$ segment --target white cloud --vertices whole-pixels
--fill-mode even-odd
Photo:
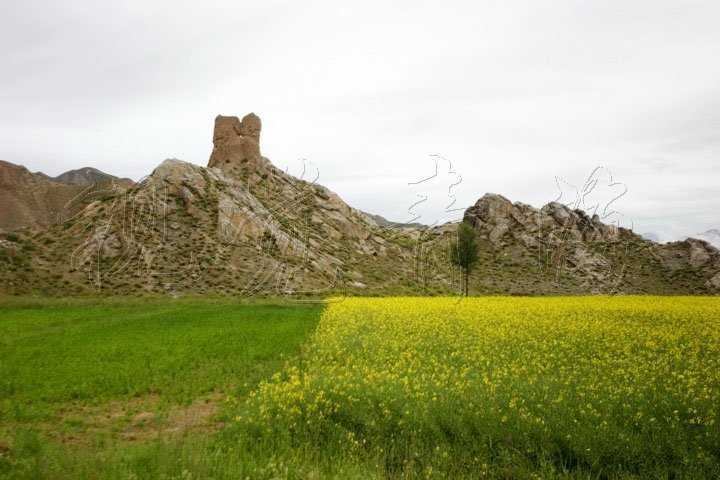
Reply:
[[[449,158],[464,180],[456,189],[458,204],[470,205],[487,190],[538,206],[556,198],[555,176],[581,182],[600,164],[629,188],[617,208],[634,222],[636,231],[654,231],[666,240],[720,226],[717,204],[719,137],[720,4],[711,1],[467,2],[264,2],[184,2],[98,1],[4,2],[0,7],[0,106],[0,158],[53,174],[88,164],[117,175],[139,178],[169,156],[205,165],[211,149],[212,121],[217,113],[242,115],[253,110],[264,119],[262,150],[282,169],[304,157],[319,166],[321,181],[357,207],[403,221],[414,196],[406,187],[432,167],[431,153]]]

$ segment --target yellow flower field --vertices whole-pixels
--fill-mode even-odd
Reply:
[[[546,477],[561,476],[718,478],[720,469],[720,298],[636,297],[505,298],[351,298],[331,300],[312,339],[300,357],[288,363],[283,373],[262,384],[237,418],[237,425],[268,444],[301,444],[370,465],[377,476],[527,477],[537,473]]]

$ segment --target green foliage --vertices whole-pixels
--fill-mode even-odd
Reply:
[[[410,237],[403,234],[397,234],[392,236],[389,240],[396,244],[408,249],[414,249],[417,245],[417,241]]]
[[[147,309],[143,300],[127,301],[119,304],[112,302],[106,305],[27,308],[1,308],[0,334],[4,347],[0,352],[0,391],[4,394],[2,403],[39,404],[49,405],[73,399],[94,401],[159,392],[176,402],[188,401],[205,390],[227,387],[227,369],[252,367],[255,359],[265,357],[294,343],[312,328],[318,308],[275,305],[238,305],[226,300],[221,302],[159,303]]]
[[[464,280],[464,291],[466,297],[468,294],[469,275],[478,261],[478,250],[477,235],[472,226],[464,222],[458,223],[457,235],[457,239],[451,243],[451,262],[462,269]]]

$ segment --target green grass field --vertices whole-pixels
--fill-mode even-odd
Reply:
[[[720,478],[720,299],[693,297],[498,298],[425,298],[341,299],[321,305],[239,303],[226,300],[6,300],[0,308],[0,478],[166,479],[307,478],[434,478],[701,479]]]
[[[46,301],[10,299],[0,306],[0,477],[13,478],[132,478],[136,474],[143,478],[158,478],[161,469],[176,470],[177,459],[190,452],[203,456],[208,443],[227,421],[228,411],[262,380],[281,368],[287,358],[297,357],[302,340],[315,328],[321,307],[316,305],[254,304],[198,300],[183,301],[122,299]]]

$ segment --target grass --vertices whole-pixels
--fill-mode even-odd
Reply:
[[[205,299],[13,299],[2,302],[0,318],[0,478],[173,479],[437,478],[694,479],[720,478],[720,326],[717,322],[720,299],[683,297],[467,298],[348,298],[320,305],[257,304]]]
[[[297,356],[301,343],[315,326],[321,305],[243,304],[227,300],[218,301],[197,299],[174,301],[155,299],[4,299],[0,308],[0,477],[17,478],[121,478],[143,463],[161,462],[189,449],[197,448],[223,424],[227,410],[244,397],[262,379],[281,368],[286,359]]]

